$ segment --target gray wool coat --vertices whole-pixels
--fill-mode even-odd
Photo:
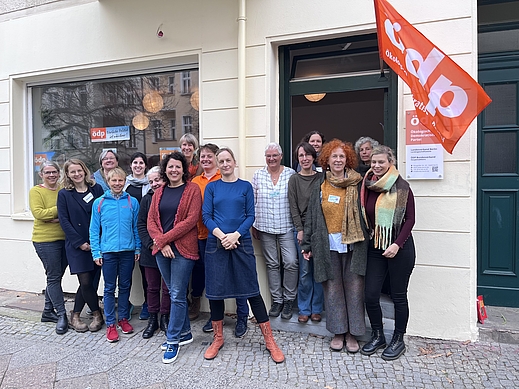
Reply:
[[[311,189],[312,193],[309,202],[304,227],[304,237],[300,248],[305,251],[311,251],[314,263],[314,278],[316,282],[323,282],[334,278],[331,269],[331,262],[328,232],[321,205],[321,186],[325,178],[324,174],[322,179],[315,182]],[[361,225],[364,236],[364,241],[353,244],[353,250],[351,266],[351,271],[356,274],[364,276],[366,272],[367,255],[369,240],[369,231],[362,216],[361,219]],[[360,181],[359,186],[359,195],[356,206],[360,207]]]

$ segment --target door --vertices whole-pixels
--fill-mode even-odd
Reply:
[[[478,122],[478,294],[482,294],[487,305],[519,307],[519,156],[519,56],[513,60],[509,56],[500,60],[480,62],[479,81],[493,101],[483,112]]]

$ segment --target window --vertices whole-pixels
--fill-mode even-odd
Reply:
[[[175,92],[174,82],[175,78],[174,76],[169,76],[168,79],[168,91],[170,94],[174,94]]]
[[[150,85],[153,89],[158,90],[159,88],[159,78],[157,77],[149,77]]]
[[[138,76],[120,77],[85,81],[79,80],[71,82],[31,86],[32,105],[33,141],[32,150],[34,154],[33,182],[40,182],[37,172],[39,163],[46,159],[56,160],[61,166],[67,159],[76,158],[82,159],[93,172],[99,168],[98,158],[103,149],[112,148],[119,154],[121,167],[129,172],[129,157],[136,151],[144,152],[148,157],[159,155],[161,148],[178,147],[176,130],[178,126],[198,137],[198,112],[194,111],[190,103],[190,95],[179,94],[174,97],[166,92],[174,90],[174,80],[182,80],[185,88],[190,89],[192,80],[198,80],[198,70],[192,69],[188,71],[168,72]],[[157,96],[162,99],[161,109],[157,112],[149,105],[143,102],[144,98],[153,89],[151,85],[169,87]]]
[[[191,115],[187,115],[182,117],[182,122],[183,132],[184,134],[193,132],[193,126],[192,121],[193,123],[193,118]]]
[[[181,90],[181,94],[187,94],[191,93],[191,72],[189,71],[184,71],[186,72],[182,72],[182,79]]]

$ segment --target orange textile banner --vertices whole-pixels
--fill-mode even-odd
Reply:
[[[477,116],[491,101],[489,97],[478,83],[458,65],[439,49],[397,12],[386,0],[374,0],[380,56],[404,81],[410,88],[413,96],[414,104],[420,122],[434,134],[440,141],[445,150],[451,154],[455,146],[468,127]]]

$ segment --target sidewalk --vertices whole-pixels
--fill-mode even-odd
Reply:
[[[356,387],[369,388],[403,387],[416,388],[510,388],[519,386],[519,345],[491,342],[460,342],[406,337],[407,351],[398,361],[385,362],[378,356],[365,357],[360,354],[336,353],[329,350],[329,337],[293,332],[276,331],[275,338],[287,357],[285,363],[277,365],[270,359],[258,327],[249,322],[249,331],[243,339],[237,339],[232,335],[234,320],[226,316],[225,345],[216,359],[207,362],[202,356],[213,335],[202,333],[201,328],[207,319],[207,313],[192,323],[194,342],[181,348],[178,360],[167,366],[161,362],[160,344],[166,339],[162,334],[146,340],[141,337],[146,321],[139,321],[135,313],[131,321],[136,333],[121,336],[121,340],[113,345],[106,342],[104,329],[96,333],[77,333],[70,331],[62,336],[55,334],[53,323],[39,323],[43,298],[35,294],[0,290],[0,389],[7,388],[153,388],[321,388],[328,389]]]

